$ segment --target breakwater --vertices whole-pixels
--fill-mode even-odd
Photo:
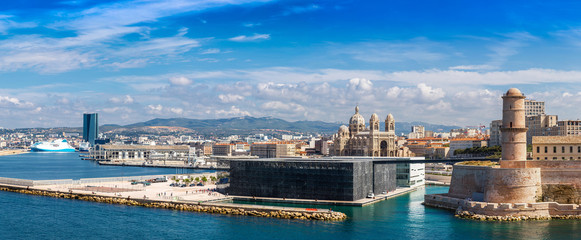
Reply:
[[[433,194],[429,195],[425,195],[423,205],[428,206],[452,210],[456,211],[454,216],[462,218],[485,221],[509,221],[532,220],[567,219],[581,219],[581,205],[573,204],[561,204],[554,202],[524,203],[494,203],[473,201],[451,197],[446,194]]]
[[[134,206],[171,209],[183,211],[198,212],[221,214],[279,218],[288,219],[313,220],[336,221],[346,220],[347,216],[344,213],[331,211],[325,212],[315,209],[286,208],[271,206],[258,206],[237,204],[219,203],[195,203],[173,202],[161,201],[145,199],[136,199],[95,195],[91,194],[71,193],[33,189],[29,187],[9,186],[0,186],[0,191],[5,191],[25,194],[86,201]]]

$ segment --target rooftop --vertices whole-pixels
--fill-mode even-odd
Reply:
[[[533,136],[532,140],[533,144],[581,144],[581,136]]]

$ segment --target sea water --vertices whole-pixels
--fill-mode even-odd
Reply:
[[[422,204],[424,194],[447,192],[447,187],[425,187],[411,193],[364,207],[310,206],[320,208],[328,208],[348,214],[348,220],[337,222],[311,221],[185,212],[173,210],[137,207],[20,194],[0,191],[0,239],[304,239],[330,239],[525,239],[581,239],[581,221],[553,220],[549,221],[495,222],[482,222],[455,218],[452,212],[423,206]],[[34,153],[21,155],[0,157],[0,176],[5,177],[47,179],[125,176],[175,173],[175,169],[162,169],[127,167],[101,166],[82,160],[76,154],[42,155]]]

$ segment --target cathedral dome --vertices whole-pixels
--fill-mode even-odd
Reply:
[[[394,120],[394,118],[392,114],[390,112],[386,118],[386,122],[389,122]]]
[[[349,130],[347,126],[343,125],[341,127],[340,125],[339,132],[340,133],[349,133]]]
[[[351,117],[350,122],[349,120],[350,125],[365,125],[365,121],[362,115],[360,113],[359,115],[359,110],[358,105],[355,109],[355,114]]]
[[[506,92],[506,96],[522,96],[522,94],[520,90],[516,88],[511,88]]]

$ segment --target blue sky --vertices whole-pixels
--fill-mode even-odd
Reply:
[[[80,126],[83,112],[99,112],[101,123],[126,124],[157,118],[185,117],[190,118],[218,118],[244,116],[269,116],[292,120],[319,120],[331,122],[347,122],[357,103],[366,118],[375,112],[382,116],[393,113],[397,121],[419,121],[460,125],[486,124],[501,117],[500,95],[510,87],[518,87],[530,98],[546,101],[547,113],[559,115],[560,120],[580,118],[581,89],[581,3],[577,1],[368,1],[337,0],[333,1],[216,0],[66,1],[23,1],[0,4],[0,126],[8,128],[33,127]]]

